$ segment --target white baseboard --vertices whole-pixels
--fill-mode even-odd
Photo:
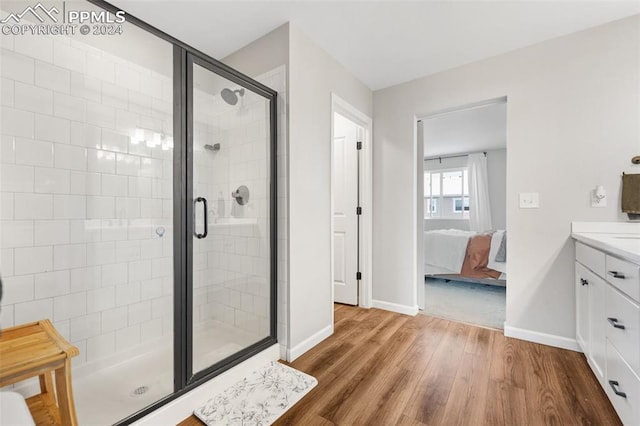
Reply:
[[[265,350],[194,389],[171,402],[161,407],[139,420],[133,423],[133,425],[140,426],[153,426],[176,425],[186,418],[193,414],[194,410],[205,403],[216,394],[221,392],[233,385],[247,375],[247,373],[258,369],[270,362],[280,358],[280,348],[278,344],[275,344]]]
[[[518,339],[555,347],[574,351],[578,352],[582,352],[576,339],[573,339],[555,335],[509,326],[505,322],[504,329],[504,336]]]
[[[333,334],[333,323],[309,337],[299,344],[292,348],[287,350],[287,361],[291,362],[315,346],[328,337]]]
[[[385,310],[403,314],[413,316],[417,315],[418,311],[419,311],[418,306],[410,306],[404,305],[388,302],[377,300],[373,300],[372,303],[373,307]]]

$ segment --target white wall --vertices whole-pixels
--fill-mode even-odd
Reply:
[[[463,157],[442,158],[442,160],[424,160],[424,170],[438,170],[451,168],[464,167],[468,166],[468,157],[462,156]],[[428,144],[428,138],[426,143]]]
[[[290,211],[290,344],[293,351],[311,337],[331,327],[333,303],[331,296],[332,277],[330,276],[331,220],[330,203],[331,155],[330,151],[331,131],[331,93],[334,93],[368,116],[372,116],[372,92],[341,65],[313,42],[296,27],[290,25],[290,141],[289,145]]]
[[[573,244],[570,239],[570,222],[576,220],[624,220],[619,208],[621,171],[640,172],[629,160],[640,150],[640,96],[640,15],[629,18],[375,92],[374,101],[374,298],[404,305],[416,305],[416,280],[422,270],[414,271],[416,225],[412,206],[417,200],[416,184],[417,172],[409,167],[422,152],[416,146],[415,117],[507,95],[507,218],[509,237],[509,290],[507,294],[507,325],[573,339],[575,315],[573,280]],[[607,208],[591,209],[589,203],[589,191],[597,184],[605,185],[610,201]],[[540,192],[540,208],[531,210],[518,209],[518,192]]]
[[[243,73],[249,76],[257,76],[274,69],[281,65],[289,65],[289,24],[286,23],[240,49],[223,58],[222,62]]]

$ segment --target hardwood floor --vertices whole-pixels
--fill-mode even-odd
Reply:
[[[617,425],[621,423],[582,354],[504,337],[500,332],[422,315],[412,317],[380,310],[335,305],[335,334],[289,365],[316,377],[319,385],[277,421],[276,425],[571,425]],[[181,425],[201,425],[195,417],[189,417]]]

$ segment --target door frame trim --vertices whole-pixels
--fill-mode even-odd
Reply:
[[[424,247],[424,169],[424,147],[425,143],[424,132],[424,121],[435,117],[491,105],[505,103],[508,105],[508,98],[506,95],[500,97],[488,99],[468,104],[441,109],[425,114],[414,115],[413,120],[414,142],[414,175],[413,184],[414,188],[413,211],[415,230],[413,237],[413,279],[415,286],[416,307],[420,310],[425,311],[425,300]],[[507,144],[506,149],[508,149],[508,137]],[[508,159],[506,167],[508,168]]]
[[[360,204],[363,210],[361,217],[360,215],[359,255],[362,277],[360,284],[359,298],[358,303],[360,307],[367,308],[372,307],[372,240],[373,233],[372,212],[372,167],[373,163],[372,152],[372,118],[354,107],[335,93],[331,91],[331,122],[330,161],[331,165],[330,190],[331,221],[330,226],[331,237],[330,252],[330,262],[331,310],[332,326],[334,321],[333,317],[334,289],[333,279],[334,275],[334,252],[333,243],[334,225],[333,221],[334,195],[333,179],[334,173],[334,114],[339,113],[363,128],[364,134],[360,167]]]

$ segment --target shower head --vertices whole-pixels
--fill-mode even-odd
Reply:
[[[238,96],[241,96],[240,97],[244,96],[245,91],[243,88],[234,90],[228,89],[229,88],[224,88],[221,92],[221,96],[226,103],[230,105],[235,105],[238,101]]]
[[[220,150],[220,143],[216,143],[212,145],[210,144],[206,144],[204,145],[204,149],[209,151],[216,152]]]

